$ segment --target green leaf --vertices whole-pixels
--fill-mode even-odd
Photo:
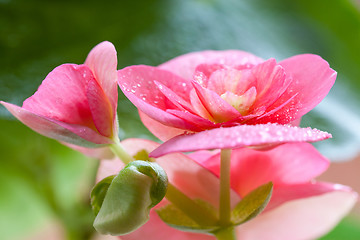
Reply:
[[[104,199],[112,181],[116,175],[112,175],[103,179],[98,183],[95,186],[91,192],[91,203],[92,209],[95,215],[96,216],[97,216],[103,203]]]
[[[234,225],[238,225],[250,220],[255,217],[262,212],[268,203],[271,197],[272,193],[273,186],[272,181],[268,183],[263,185],[259,187],[252,191],[243,198],[234,208],[231,213],[231,220]]]
[[[173,204],[169,204],[157,210],[156,211],[159,216],[164,222],[170,226],[179,230],[184,231],[200,233],[205,233],[209,234],[219,229],[221,226],[201,226],[198,224]],[[206,202],[199,199],[194,200],[203,206],[215,215],[216,215],[216,209],[210,204]]]

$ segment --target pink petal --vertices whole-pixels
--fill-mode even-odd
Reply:
[[[274,122],[285,124],[297,119],[304,115],[316,106],[328,93],[335,81],[336,77],[336,72],[330,68],[328,63],[320,57],[316,55],[306,54],[298,55],[284,60],[279,63],[285,70],[287,76],[293,79],[291,83],[284,94],[273,104],[269,110],[274,109],[296,94],[298,95],[288,104],[270,116],[261,119],[261,123]]]
[[[139,115],[142,122],[151,133],[155,136],[162,141],[166,141],[175,136],[182,134],[186,132],[186,130],[181,129],[167,126],[151,118],[145,114],[140,111],[139,110]]]
[[[295,127],[287,125],[267,124],[261,124],[257,125],[244,125],[227,128],[219,128],[205,131],[194,134],[185,134],[173,138],[163,144],[151,153],[151,157],[157,157],[174,152],[184,152],[211,149],[229,149],[253,146],[263,146],[261,147],[277,144],[296,142],[311,142],[323,140],[332,137],[329,133],[320,131],[316,129]]]
[[[107,97],[98,82],[94,80],[89,80],[86,90],[86,93],[88,100],[89,107],[92,115],[92,118],[97,129],[101,135],[111,138],[113,135],[113,126],[115,114],[112,109],[111,105]]]
[[[306,183],[324,172],[329,167],[329,161],[324,157],[309,143],[291,143],[281,145],[267,151],[262,151],[246,148],[242,148],[233,150],[231,156],[231,176],[232,188],[238,192],[242,197],[259,186],[272,181],[275,189],[283,185]],[[218,176],[220,173],[220,153],[200,163],[206,168],[210,170]]]
[[[198,131],[205,129],[220,127],[220,124],[216,124],[208,120],[193,114],[192,113],[183,111],[175,110],[169,109],[171,110],[167,110],[167,112],[172,114],[191,123],[195,126],[198,127]]]
[[[176,94],[175,92],[168,88],[164,85],[156,81],[154,81],[154,82],[158,88],[167,98],[170,101],[178,108],[182,110],[187,111],[193,112],[193,109],[190,103],[185,100],[181,97]]]
[[[251,83],[249,80],[250,71],[249,70],[245,70],[241,71],[236,69],[222,69],[213,73],[210,78],[208,82],[208,89],[209,89],[215,92],[219,95],[221,95],[227,91],[232,92],[237,95],[241,95],[250,87]]]
[[[318,182],[312,181],[308,183],[299,184],[283,185],[274,187],[273,193],[270,201],[268,205],[264,211],[270,211],[275,208],[289,201],[299,199],[312,197],[340,190],[345,191],[352,191],[349,187],[338,184],[334,184],[323,182]]]
[[[236,66],[250,64],[254,65],[264,61],[262,59],[250,53],[245,52],[237,50],[215,51],[207,50],[209,51],[194,52],[182,55],[160,65],[159,68],[169,71],[188,80],[192,79],[194,73],[197,66],[201,64],[218,64],[236,67]]]
[[[296,200],[286,203],[277,208],[262,214],[250,221],[236,228],[238,239],[247,240],[267,239],[268,240],[286,240],[290,239],[295,240],[312,239],[316,239],[330,230],[347,214],[354,205],[357,200],[357,194],[350,191],[336,191],[334,188],[335,191],[325,194],[319,196]]]
[[[172,127],[190,130],[195,130],[192,124],[164,111],[167,109],[177,109],[176,105],[169,101],[156,86],[155,81],[163,84],[167,87],[174,91],[182,98],[186,100],[186,96],[187,92],[191,86],[191,84],[185,80],[169,72],[148,66],[132,66],[118,71],[119,80],[118,83],[123,92],[126,96],[138,109],[152,118],[162,123]]]
[[[237,110],[224,100],[217,94],[216,93],[201,86],[196,82],[192,82],[196,91],[197,94],[202,104],[216,122],[224,122],[232,120],[232,119],[240,117],[241,115]]]
[[[28,110],[9,103],[4,102],[0,102],[2,104],[19,120],[33,130],[44,136],[69,143],[86,147],[101,147],[98,145],[107,144],[113,144],[112,140],[103,136],[89,128],[84,126],[73,124],[66,123],[44,116],[39,115]]]
[[[251,70],[251,76],[249,79],[250,82],[254,82],[256,87],[257,93],[257,98],[256,103],[253,107],[256,109],[262,106],[268,106],[275,102],[285,91],[291,82],[291,78],[287,78],[284,70],[281,66],[276,64],[276,59],[270,59],[256,66]]]
[[[90,69],[86,65],[65,64],[55,68],[53,71],[49,73],[34,95],[25,100],[22,107],[33,113],[46,117],[68,123],[75,124],[79,124],[90,128],[95,129],[86,94],[86,87],[89,81],[94,80],[94,77]]]
[[[118,97],[117,88],[117,54],[115,48],[112,43],[106,41],[99,44],[92,49],[89,54],[85,62],[85,63],[92,71],[96,79],[103,90],[105,94],[109,99],[111,103],[113,112],[115,115]]]

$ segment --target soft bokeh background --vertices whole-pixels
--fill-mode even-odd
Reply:
[[[334,138],[315,145],[333,161],[354,161],[343,163],[335,163],[322,179],[335,181],[349,185],[360,191],[360,160],[357,156],[360,148],[360,15],[358,2],[345,0],[247,0],[142,0],[86,1],[54,0],[50,1],[30,0],[0,0],[0,99],[21,105],[22,101],[34,93],[47,74],[55,67],[63,63],[82,63],[92,47],[104,40],[110,40],[118,50],[119,68],[135,64],[156,65],[183,53],[207,49],[239,49],[252,52],[264,58],[274,57],[279,60],[301,53],[315,53],[325,58],[338,73],[338,80],[328,97],[313,111],[303,119],[302,125],[316,127],[333,133]],[[91,223],[93,218],[89,205],[89,193],[93,183],[98,162],[94,159],[89,159],[57,142],[38,135],[12,118],[5,108],[0,107],[0,237],[5,240],[28,239],[65,239],[78,240],[95,238]],[[119,115],[121,137],[151,137],[139,120],[134,107],[120,94]],[[360,214],[356,209],[323,239],[360,239]]]

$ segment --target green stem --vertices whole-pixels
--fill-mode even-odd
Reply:
[[[165,197],[172,203],[180,209],[189,217],[197,223],[202,226],[213,226],[217,224],[218,219],[206,209],[201,205],[194,201],[183,193],[178,189],[176,187],[169,183],[168,185],[167,192]]]
[[[199,224],[202,225],[214,226],[217,223],[218,219],[205,208],[201,205],[191,199],[170,183],[168,183],[167,193],[165,197],[172,203],[180,209],[189,217]],[[120,142],[121,141],[115,141],[116,143],[109,146],[113,152],[117,156],[126,164],[127,164],[135,160],[133,157],[128,154]]]
[[[120,142],[121,141],[115,141],[115,144],[110,145],[110,148],[114,154],[120,158],[124,164],[127,164],[135,160],[132,156],[128,154]]]
[[[220,196],[219,217],[219,224],[223,226],[229,225],[231,221],[230,220],[231,215],[230,196],[230,166],[231,160],[230,162],[231,154],[231,149],[222,149],[221,152],[220,178]]]
[[[215,233],[214,234],[217,239],[218,240],[236,240],[236,235],[234,229],[234,227],[230,227],[228,228],[222,229],[219,231]]]

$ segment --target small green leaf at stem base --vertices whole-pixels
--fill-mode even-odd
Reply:
[[[156,211],[159,216],[165,223],[174,228],[183,231],[201,233],[206,234],[210,234],[220,228],[219,226],[210,226],[202,223],[198,223],[193,220],[177,207],[173,204],[169,204],[157,210]],[[193,200],[205,207],[210,212],[215,215],[217,211],[213,206],[206,202],[198,199]]]
[[[250,220],[255,217],[262,212],[268,203],[272,195],[273,183],[269,182],[259,187],[252,191],[243,198],[234,208],[231,213],[231,221],[234,225],[238,225],[246,222]]]

